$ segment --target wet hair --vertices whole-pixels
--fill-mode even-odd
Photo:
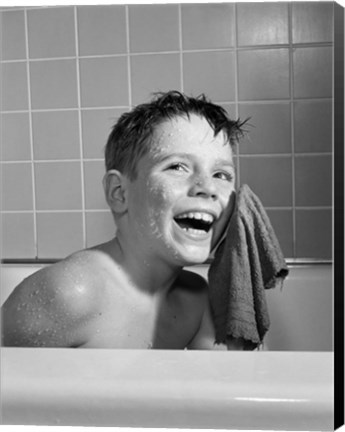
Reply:
[[[232,147],[238,142],[239,138],[243,135],[243,131],[242,126],[246,123],[239,120],[231,120],[224,108],[209,101],[204,94],[197,97],[189,97],[178,91],[171,91],[163,93],[155,93],[154,98],[150,102],[141,104],[135,107],[132,111],[124,113],[113,127],[106,144],[105,151],[105,160],[106,170],[116,169],[127,175],[133,181],[137,175],[137,162],[149,151],[155,129],[160,124],[165,121],[181,117],[189,118],[190,114],[195,114],[206,119],[214,131],[215,136],[221,131],[223,131],[227,140]]]

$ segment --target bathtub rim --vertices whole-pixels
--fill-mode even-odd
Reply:
[[[53,348],[1,348],[2,366],[2,405],[5,424],[25,424],[73,426],[101,426],[171,428],[287,430],[331,430],[334,411],[333,366],[333,352],[230,352],[208,351],[132,350],[87,349],[77,350]],[[56,385],[57,400],[61,402],[60,406],[52,402],[51,385]],[[109,386],[109,377],[105,370],[120,384],[121,389]],[[88,407],[88,417],[92,424],[85,424],[82,414],[84,406]],[[94,400],[95,396],[106,403],[102,408]],[[163,413],[164,420],[155,418],[158,413]],[[49,419],[59,419],[58,423],[49,423]],[[69,405],[72,401],[75,405],[75,413]],[[122,402],[130,401],[131,409]],[[95,371],[96,362],[102,366]],[[218,366],[210,370],[210,364]],[[69,384],[64,382],[69,375]],[[59,364],[55,361],[59,353]],[[251,423],[250,418],[255,419],[255,424]],[[151,382],[150,391],[146,385]],[[229,411],[232,416],[229,425]],[[179,415],[183,422],[176,420]],[[82,364],[77,360],[84,358]],[[312,361],[314,369],[309,367]],[[34,389],[29,392],[22,389]]]

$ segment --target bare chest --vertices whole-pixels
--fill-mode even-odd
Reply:
[[[127,298],[122,296],[110,297],[103,304],[101,309],[85,326],[87,343],[82,346],[88,348],[94,347],[105,348],[132,349],[184,349],[197,331],[201,317],[197,307],[189,299],[176,295],[166,299],[144,298],[140,296]]]

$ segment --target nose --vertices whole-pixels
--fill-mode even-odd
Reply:
[[[199,197],[210,198],[214,200],[217,199],[218,195],[216,186],[214,182],[213,178],[212,178],[208,176],[198,176],[193,182],[190,189],[190,196]]]

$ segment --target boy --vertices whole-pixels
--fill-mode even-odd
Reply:
[[[42,269],[19,284],[3,306],[2,315],[3,344],[7,346],[111,348],[215,349],[213,327],[209,309],[207,285],[203,277],[182,268],[186,266],[204,263],[226,226],[230,213],[235,184],[235,173],[232,148],[242,132],[240,123],[229,119],[222,108],[207,101],[205,97],[189,98],[178,92],[173,91],[157,96],[152,102],[140,105],[120,118],[109,136],[105,152],[106,173],[103,182],[106,197],[117,227],[116,237],[108,242],[89,249],[77,252],[51,266]]]

